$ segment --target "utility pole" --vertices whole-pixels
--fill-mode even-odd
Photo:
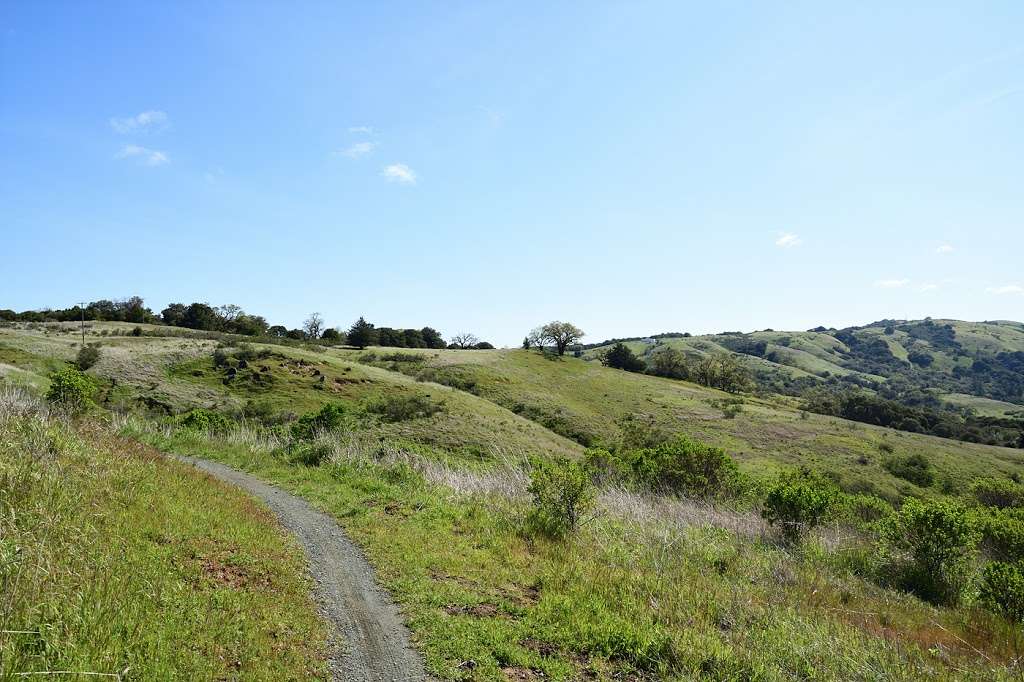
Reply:
[[[80,301],[81,323],[82,347],[85,347],[85,321],[84,317],[85,303]]]

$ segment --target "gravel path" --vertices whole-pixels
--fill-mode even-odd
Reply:
[[[398,610],[386,593],[376,584],[372,568],[333,519],[313,508],[303,500],[247,474],[212,461],[180,456],[178,458],[222,480],[242,488],[265,502],[284,526],[297,537],[307,556],[311,573],[317,584],[316,597],[325,618],[334,625],[343,642],[332,656],[331,665],[334,679],[352,682],[391,682],[428,680],[421,657],[411,648],[408,631],[402,622]]]

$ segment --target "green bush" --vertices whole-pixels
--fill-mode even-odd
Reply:
[[[324,461],[328,460],[333,453],[333,449],[330,444],[322,442],[311,443],[307,442],[299,445],[289,450],[289,460],[293,463],[299,464],[310,467],[316,467],[321,465]]]
[[[973,484],[970,491],[972,496],[982,505],[1000,508],[1019,507],[1024,506],[1024,486],[1009,479],[983,478]]]
[[[528,518],[531,526],[549,536],[559,538],[575,532],[593,504],[595,495],[594,487],[583,464],[566,459],[536,463],[531,473],[531,480],[528,490],[533,498],[533,507]]]
[[[82,371],[86,371],[97,363],[100,357],[100,350],[98,346],[94,345],[86,345],[81,348],[77,354],[75,363],[78,369]]]
[[[346,413],[344,407],[338,404],[329,403],[324,405],[317,411],[304,414],[291,426],[291,433],[294,438],[301,440],[311,439],[320,432],[327,432],[339,430],[346,422]]]
[[[178,423],[183,427],[191,430],[202,431],[223,432],[229,430],[231,426],[231,421],[224,415],[215,411],[203,408],[195,408],[178,417]]]
[[[602,448],[589,448],[584,454],[584,466],[592,481],[598,485],[606,485],[626,482],[631,479],[630,464],[614,453]]]
[[[378,414],[385,422],[397,422],[428,417],[442,410],[442,404],[432,401],[429,397],[417,394],[411,395],[395,395],[383,396],[370,401],[366,405],[367,412]]]
[[[971,566],[980,536],[976,523],[962,504],[944,501],[924,502],[910,498],[900,510],[882,523],[879,549],[887,579],[898,586],[908,590],[929,601],[942,604],[955,604],[959,602],[969,582]]]
[[[797,470],[783,473],[768,488],[762,510],[762,516],[773,526],[777,526],[786,540],[793,542],[799,541],[804,533],[820,524],[834,508],[839,498],[839,490],[833,482],[805,467]]]
[[[1019,561],[1024,560],[1024,510],[1007,508],[1009,509],[995,509],[981,514],[979,521],[982,533],[982,547],[988,555],[996,559],[1006,561]]]
[[[1018,562],[1013,563],[991,562],[983,569],[980,582],[979,601],[992,610],[1002,614],[1016,624],[1024,623],[1024,563]]]
[[[50,375],[50,385],[45,397],[48,401],[76,410],[84,409],[90,403],[97,387],[92,379],[75,367],[69,366]]]
[[[902,457],[893,457],[886,460],[883,466],[893,475],[922,487],[930,487],[934,481],[934,474],[931,464],[927,458],[920,454],[913,454]]]
[[[699,497],[721,497],[737,493],[740,481],[739,470],[734,461],[721,449],[681,435],[653,448],[644,448],[626,453],[624,457],[636,482],[655,491],[682,494]]]
[[[875,523],[886,518],[892,514],[894,510],[890,503],[876,495],[859,493],[843,495],[839,507],[841,516],[857,525],[867,525]]]

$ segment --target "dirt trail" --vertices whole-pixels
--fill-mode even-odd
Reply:
[[[410,646],[408,631],[402,622],[397,609],[385,592],[376,584],[372,567],[334,521],[299,498],[247,474],[211,461],[187,457],[178,457],[217,478],[243,488],[266,503],[285,527],[297,537],[309,560],[310,571],[318,586],[316,596],[324,617],[335,626],[343,641],[332,656],[331,666],[334,679],[352,682],[396,682],[428,680],[421,658]]]

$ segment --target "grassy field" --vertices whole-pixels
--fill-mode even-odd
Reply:
[[[222,679],[304,680],[325,678],[325,630],[310,599],[302,554],[269,513],[244,495],[92,422],[75,424],[48,414],[47,409],[25,394],[0,387],[0,680],[49,679]]]
[[[631,414],[668,432],[683,432],[726,449],[750,475],[765,477],[786,465],[806,464],[834,474],[847,489],[871,491],[892,499],[908,494],[930,494],[892,475],[881,466],[889,454],[919,453],[927,456],[955,488],[962,488],[975,478],[993,473],[1024,473],[1024,451],[958,442],[929,436],[907,433],[799,411],[786,399],[742,398],[742,411],[731,419],[723,407],[736,396],[684,382],[623,372],[575,358],[552,359],[535,352],[500,350],[496,351],[434,351],[420,354],[424,362],[391,363],[404,372],[470,386],[475,393],[505,408],[525,414],[565,434],[589,442],[611,442],[618,436],[620,420]],[[346,358],[358,359],[357,351],[329,351]]]
[[[329,461],[315,467],[292,464],[271,442],[242,433],[215,436],[128,420],[124,432],[163,449],[214,459],[253,473],[302,496],[333,516],[363,548],[401,607],[433,674],[445,680],[654,680],[969,680],[1012,679],[1006,665],[1013,657],[1012,630],[1004,621],[979,610],[936,608],[907,595],[884,590],[864,578],[872,553],[858,534],[826,527],[798,553],[778,545],[755,513],[606,490],[599,499],[596,516],[571,541],[551,541],[531,535],[526,526],[525,474],[517,468],[473,472],[390,447],[347,439],[326,442],[333,450]]]
[[[962,442],[887,429],[799,411],[791,399],[744,396],[734,417],[727,408],[735,396],[694,384],[618,371],[576,358],[551,359],[537,353],[518,350],[482,351],[371,349],[362,352],[342,349],[314,350],[253,345],[269,354],[228,382],[225,369],[215,367],[212,357],[217,342],[186,338],[109,336],[110,330],[127,330],[133,325],[95,324],[87,340],[103,342],[100,362],[88,372],[109,384],[101,400],[106,407],[170,415],[198,406],[240,412],[249,401],[276,413],[298,415],[331,401],[356,410],[382,396],[420,396],[440,406],[439,412],[424,418],[390,422],[376,420],[371,429],[381,437],[425,444],[468,460],[491,461],[524,455],[580,455],[585,445],[614,442],[621,434],[622,419],[631,418],[669,433],[681,432],[725,448],[749,474],[761,478],[773,475],[780,467],[804,464],[832,473],[847,490],[871,492],[890,499],[937,494],[934,488],[922,489],[889,473],[883,466],[887,457],[918,453],[928,457],[948,489],[962,489],[977,476],[1024,474],[1024,451]],[[46,381],[37,373],[75,354],[77,337],[70,331],[0,329],[0,354],[38,385]],[[828,346],[820,334],[812,335],[802,345],[811,349],[813,340]]]
[[[110,336],[132,326],[104,324],[91,328],[88,342],[102,341],[101,360],[87,372],[99,383],[98,404],[115,412],[121,434],[165,451],[207,457],[247,471],[301,495],[334,517],[359,544],[398,603],[433,674],[449,680],[620,679],[792,680],[1011,679],[1016,640],[1008,622],[972,605],[946,609],[880,586],[871,531],[844,523],[821,527],[799,548],[783,546],[749,501],[719,505],[602,488],[593,517],[570,540],[552,541],[529,531],[528,458],[581,457],[587,445],[613,445],[638,424],[646,433],[685,434],[724,448],[755,482],[800,463],[831,474],[848,490],[873,492],[893,500],[962,494],[980,476],[1024,474],[1024,451],[963,443],[802,413],[791,398],[730,395],[696,385],[605,368],[596,362],[516,350],[460,351],[291,347],[160,336]],[[45,373],[75,356],[74,334],[41,328],[0,330],[0,348],[8,379],[45,389]],[[329,403],[345,407],[346,427],[316,443],[316,466],[289,435],[291,419]],[[311,620],[307,636],[260,661],[292,672],[317,670],[318,634]],[[886,458],[921,453],[935,466],[937,483],[921,488],[888,472]],[[238,418],[230,428],[208,433],[184,427],[176,416],[198,406]],[[831,352],[819,336],[801,340],[799,352],[814,360]],[[300,619],[301,570],[291,564],[294,588],[291,616]],[[260,621],[246,621],[245,646],[260,647]],[[430,407],[390,419],[381,405]],[[178,525],[201,524],[206,533],[224,532],[207,521],[177,517]],[[232,551],[254,550],[237,540]],[[188,620],[167,625],[187,630]]]

